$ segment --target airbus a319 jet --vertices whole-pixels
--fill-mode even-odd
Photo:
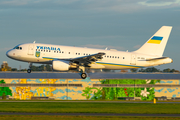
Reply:
[[[31,73],[31,69],[32,63],[48,64],[52,64],[52,66],[53,70],[62,71],[74,70],[80,72],[81,74],[81,78],[84,79],[87,77],[86,70],[89,69],[103,69],[116,70],[136,68],[140,68],[165,64],[172,63],[173,61],[171,58],[162,56],[169,37],[172,27],[170,26],[162,26],[144,45],[137,50],[132,52],[127,52],[114,50],[100,49],[96,49],[79,47],[75,47],[58,45],[34,43],[30,43],[20,44],[9,50],[6,54],[9,58],[16,60],[30,63],[28,71],[26,72]]]

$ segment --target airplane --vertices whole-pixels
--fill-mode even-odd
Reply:
[[[26,72],[31,73],[31,69],[32,63],[48,64],[52,64],[52,66],[53,70],[60,71],[67,71],[72,70],[77,71],[81,74],[81,78],[84,79],[87,77],[86,70],[89,69],[101,69],[117,70],[137,68],[142,68],[151,66],[155,66],[165,64],[172,63],[173,61],[172,59],[168,57],[162,56],[169,37],[172,27],[173,26],[163,26],[143,45],[137,50],[132,52],[124,51],[118,51],[113,49],[107,50],[109,49],[97,49],[78,47],[67,46],[47,44],[35,43],[36,42],[30,43],[20,44],[9,50],[6,53],[7,56],[12,59],[29,63],[29,68]]]

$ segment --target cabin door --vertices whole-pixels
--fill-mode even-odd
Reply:
[[[34,48],[33,50],[34,46],[33,45],[29,45],[28,50],[28,55],[33,55],[34,53]]]
[[[130,64],[132,65],[136,65],[136,55],[134,54],[131,55],[131,60]]]

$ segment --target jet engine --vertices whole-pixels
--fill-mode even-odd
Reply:
[[[70,67],[69,62],[68,61],[58,60],[53,60],[52,64],[53,70],[62,71],[68,71]]]

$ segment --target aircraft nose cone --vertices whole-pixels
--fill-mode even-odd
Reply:
[[[10,58],[13,56],[12,50],[10,50],[6,52],[6,56]]]
[[[7,57],[9,57],[9,51],[7,51],[6,54]]]

